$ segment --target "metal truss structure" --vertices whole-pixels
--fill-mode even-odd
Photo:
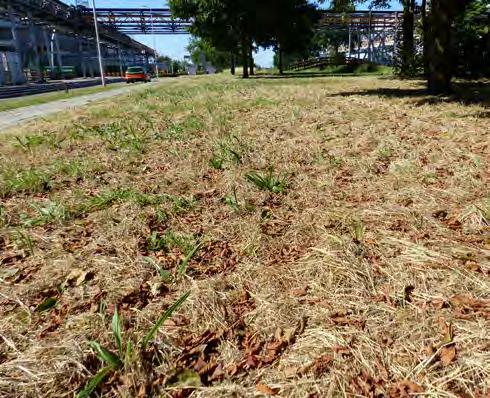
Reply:
[[[120,32],[131,35],[138,34],[155,34],[164,35],[187,34],[192,22],[174,18],[169,9],[165,8],[152,9],[148,8],[97,8],[97,14],[98,22],[104,26],[116,29]],[[92,21],[92,15],[90,10],[84,9],[85,19]]]
[[[345,32],[348,37],[348,43],[347,48],[345,48],[347,56],[380,64],[392,65],[398,37],[402,24],[403,13],[396,11],[360,11],[351,13],[341,14],[325,12],[319,23],[318,30],[331,30]]]
[[[401,27],[402,13],[395,11],[362,11],[341,14],[324,11],[318,26],[319,31],[338,31],[348,33],[349,41],[346,51],[349,57],[354,57],[382,64],[392,64],[398,33]],[[98,8],[97,13],[98,22],[103,26],[129,35],[142,34],[174,35],[179,34],[187,34],[192,22],[173,17],[169,8]],[[81,9],[87,22],[93,21],[91,11],[87,9]]]

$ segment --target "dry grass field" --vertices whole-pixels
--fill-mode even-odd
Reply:
[[[266,397],[488,397],[490,386],[489,110],[482,104],[469,105],[417,95],[422,82],[405,82],[381,77],[253,79],[245,82],[225,75],[181,79],[22,127],[0,137],[0,397]]]

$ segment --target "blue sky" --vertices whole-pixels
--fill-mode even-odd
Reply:
[[[175,59],[182,59],[187,54],[186,47],[191,36],[185,35],[162,35],[156,37],[156,46],[159,54],[167,55]],[[132,7],[136,8],[143,7],[150,7],[157,8],[166,7],[166,2],[161,0],[96,0],[96,7]],[[255,61],[258,65],[266,67],[272,65],[273,53],[271,50],[260,50],[255,57]],[[153,39],[151,36],[137,35],[133,38],[153,48]],[[400,9],[399,1],[391,0],[392,9]],[[68,4],[75,4],[75,0],[62,0]],[[89,0],[90,4],[92,0]],[[361,10],[363,7],[359,7]]]

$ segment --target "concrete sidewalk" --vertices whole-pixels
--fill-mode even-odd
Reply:
[[[154,82],[150,83],[120,88],[107,91],[60,100],[55,101],[43,104],[24,107],[6,111],[0,113],[0,134],[4,132],[8,129],[29,121],[47,116],[59,112],[80,107],[88,104],[92,102],[105,99],[134,91],[140,91],[159,83]]]

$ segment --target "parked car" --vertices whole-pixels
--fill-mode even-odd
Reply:
[[[134,66],[127,69],[125,78],[127,83],[133,83],[139,81],[145,82],[150,82],[151,80],[151,75],[142,67]]]

